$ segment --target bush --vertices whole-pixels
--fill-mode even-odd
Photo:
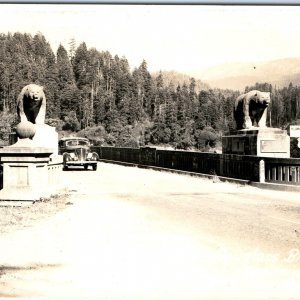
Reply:
[[[134,148],[139,148],[139,146],[140,146],[138,141],[134,138],[132,137],[127,140],[125,141],[124,142],[121,146],[123,147]]]
[[[77,118],[76,113],[75,111],[70,111],[66,117],[65,115],[64,122],[65,122],[63,126],[62,127],[63,130],[70,130],[74,132],[76,132],[80,130],[80,124]]]
[[[88,127],[82,130],[77,133],[77,136],[82,137],[88,138],[90,141],[90,142],[96,146],[101,146],[104,144],[107,137],[107,134],[103,126],[97,126],[95,127]]]
[[[3,145],[8,145],[9,137],[10,132],[11,134],[12,129],[16,124],[16,120],[15,115],[7,112],[0,112],[0,144]]]
[[[45,120],[45,123],[50,126],[55,127],[57,131],[61,131],[63,127],[64,123],[62,120],[53,118],[49,118]]]
[[[215,147],[219,137],[218,136],[214,129],[211,127],[206,127],[202,130],[198,130],[195,132],[195,136],[196,144],[197,148],[203,151],[210,147],[214,148]]]
[[[102,146],[115,146],[116,142],[116,141],[115,137],[111,134],[107,134],[106,138],[105,139],[104,145]]]

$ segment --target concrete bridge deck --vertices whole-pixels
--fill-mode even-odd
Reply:
[[[64,172],[70,191],[68,202],[73,204],[55,215],[39,221],[34,226],[0,235],[0,296],[92,298],[101,299],[231,299],[235,298],[264,299],[296,299],[300,294],[300,199],[298,193],[261,190],[257,188],[156,171],[103,163],[99,163],[98,171],[72,171]]]

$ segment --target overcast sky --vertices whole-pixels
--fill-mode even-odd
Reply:
[[[68,51],[70,38],[74,38],[78,46],[82,41],[86,42],[88,48],[94,47],[101,51],[108,50],[113,55],[126,56],[132,68],[138,66],[144,58],[147,62],[150,71],[163,70],[173,70],[185,72],[223,63],[250,61],[254,62],[279,58],[300,57],[300,7],[260,6],[213,6],[187,5],[181,6],[169,5],[165,6],[155,5],[64,5],[18,4],[12,5],[0,4],[0,31],[4,33],[11,32],[31,33],[33,35],[39,31],[43,33],[55,52],[60,42]]]

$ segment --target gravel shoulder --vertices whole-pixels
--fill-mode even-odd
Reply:
[[[99,163],[98,171],[69,171],[65,173],[70,193],[65,197],[58,197],[46,203],[39,203],[39,207],[15,210],[8,208],[0,214],[8,217],[1,220],[0,254],[0,297],[53,297],[116,299],[205,299],[216,297],[223,299],[245,298],[258,299],[296,299],[300,294],[300,206],[298,193],[268,191],[226,183],[214,183],[208,180],[149,170]]]

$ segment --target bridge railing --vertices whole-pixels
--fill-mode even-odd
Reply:
[[[168,150],[159,150],[152,147],[130,148],[102,147],[92,147],[99,155],[100,159],[138,164],[185,171],[219,176],[258,182],[271,182],[269,183],[300,185],[300,159],[294,158],[268,158],[253,156],[224,154]]]
[[[188,152],[182,151],[171,151],[157,150],[157,166],[160,167],[175,169],[192,172],[214,175],[241,179],[255,181],[259,181],[259,158],[252,156],[228,155],[209,153]]]
[[[127,148],[107,147],[92,147],[94,151],[98,153],[100,159],[104,159],[108,160],[126,162],[136,164],[140,164],[140,153],[142,148]]]
[[[300,185],[300,159],[290,158],[291,159],[280,158],[282,159],[276,158],[264,158],[265,166],[265,181],[268,182],[282,184],[296,185]]]

